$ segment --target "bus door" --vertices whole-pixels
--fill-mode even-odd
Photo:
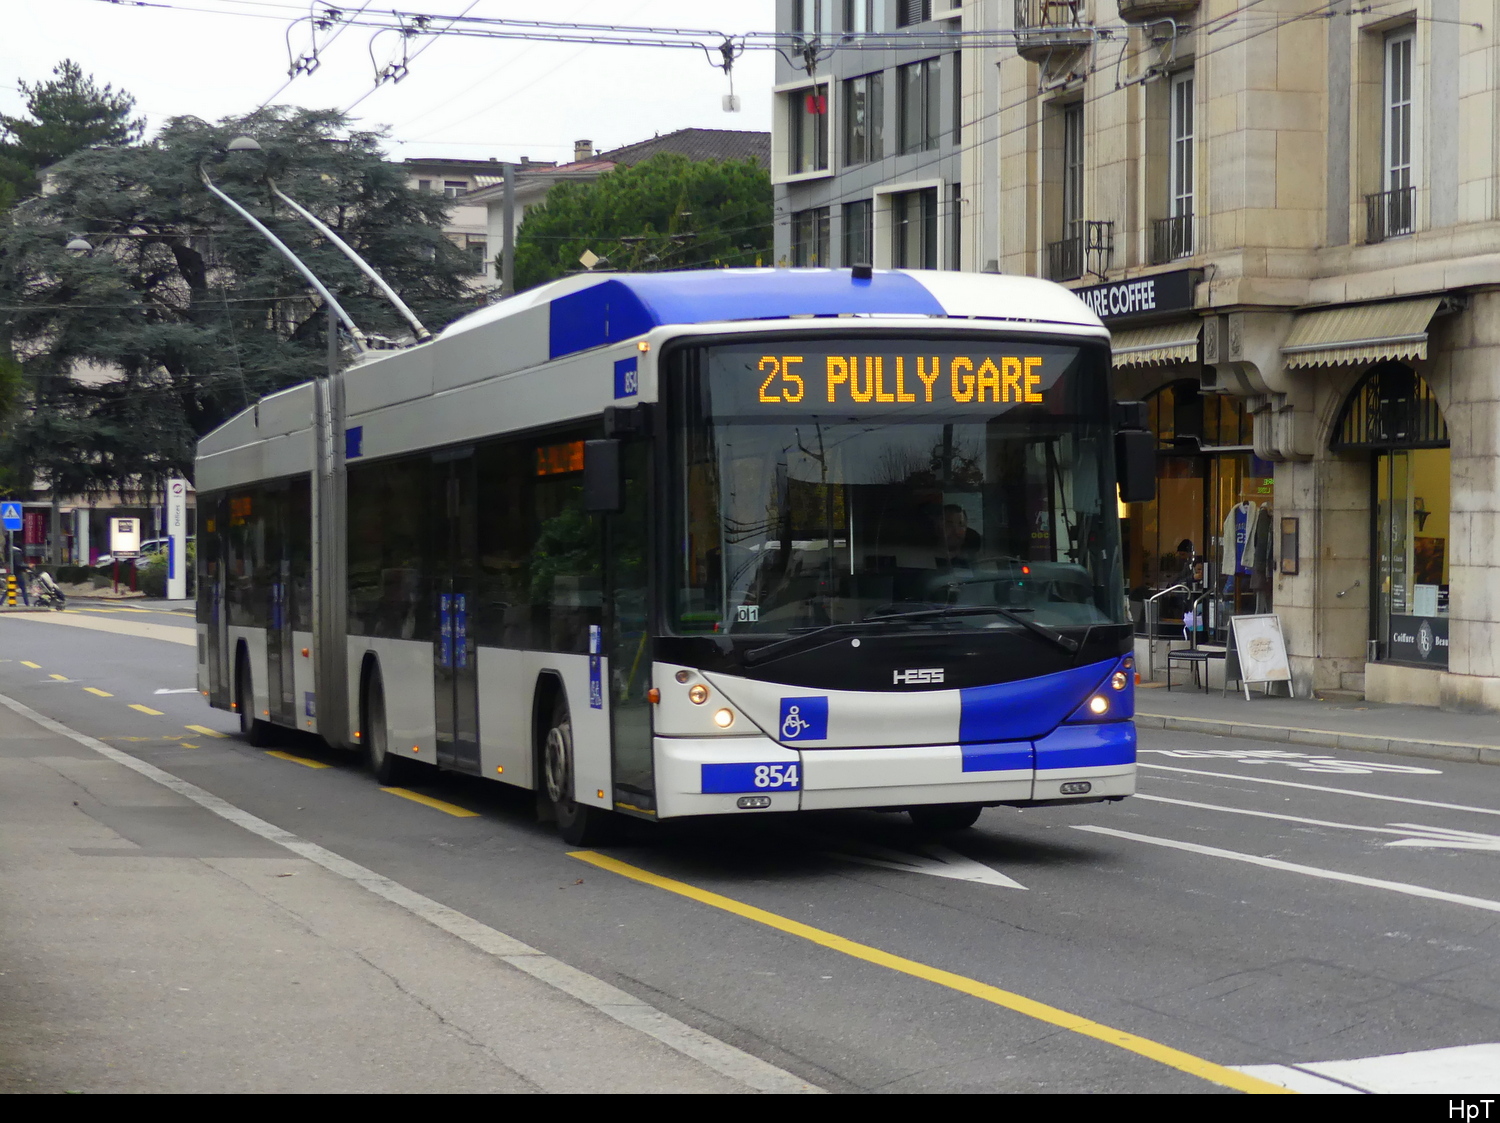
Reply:
[[[290,542],[287,521],[291,514],[287,491],[283,488],[266,490],[264,520],[266,538],[264,561],[267,573],[267,687],[270,716],[276,724],[296,727],[295,676],[290,590],[292,565],[289,548]]]
[[[608,517],[606,544],[607,569],[606,606],[611,701],[612,759],[616,806],[651,814],[655,809],[651,707],[647,694],[651,686],[652,651],[648,589],[650,528],[649,517],[649,444],[639,439],[625,443],[622,460],[626,481],[624,511]]]
[[[476,647],[471,637],[471,622],[475,610],[478,513],[474,449],[449,450],[434,456],[432,507],[433,594],[438,617],[434,643],[435,716],[437,760],[441,766],[471,772],[480,770]]]
[[[199,519],[202,530],[198,536],[198,600],[203,607],[199,616],[206,621],[206,660],[210,704],[227,710],[231,705],[232,685],[228,657],[229,650],[225,601],[227,565],[225,556],[228,530],[226,499],[221,493],[199,508]]]

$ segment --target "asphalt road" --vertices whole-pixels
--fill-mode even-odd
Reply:
[[[208,709],[194,687],[193,647],[13,616],[0,621],[0,693],[196,784],[231,803],[610,982],[696,1027],[833,1092],[1227,1092],[1190,1063],[1237,1067],[1311,1091],[1500,1091],[1500,882],[1500,768],[1319,750],[1166,732],[1143,733],[1141,796],[1115,805],[985,812],[976,828],[935,842],[915,833],[904,816],[862,812],[665,825],[595,858],[581,857],[532,816],[530,796],[473,778],[438,775],[407,795],[380,790],[352,756],[303,742],[273,755],[240,741],[232,715]],[[186,614],[112,606],[86,616],[188,627]],[[1124,1048],[1084,1021],[1135,1036]]]

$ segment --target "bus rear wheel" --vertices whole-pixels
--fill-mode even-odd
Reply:
[[[367,765],[377,781],[384,785],[396,785],[410,780],[415,763],[391,751],[382,679],[376,669],[367,682],[363,735]]]
[[[587,846],[604,845],[613,839],[615,822],[613,813],[580,803],[574,798],[575,780],[572,726],[566,701],[560,698],[555,703],[548,730],[542,746],[542,775],[545,794],[550,803],[560,834],[570,844]]]
[[[907,809],[914,826],[921,830],[934,833],[958,831],[972,827],[979,817],[983,809],[981,804],[943,804],[914,806]]]

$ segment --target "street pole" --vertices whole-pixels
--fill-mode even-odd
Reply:
[[[514,295],[515,191],[514,164],[507,162],[502,165],[503,183],[503,230],[501,264],[501,294],[502,298]]]

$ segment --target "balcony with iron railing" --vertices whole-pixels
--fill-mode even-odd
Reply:
[[[1080,50],[1090,44],[1095,32],[1088,21],[1087,0],[1014,0],[1014,29],[1017,53],[1023,58],[1035,62],[1043,62],[1050,57]]]
[[[1410,234],[1414,231],[1415,187],[1403,187],[1383,192],[1366,195],[1366,242],[1372,244],[1382,242],[1392,237]]]
[[[1046,279],[1060,282],[1080,279],[1087,271],[1103,277],[1112,265],[1113,243],[1113,221],[1080,220],[1071,224],[1073,231],[1068,237],[1046,244]]]
[[[1152,224],[1151,261],[1153,265],[1162,264],[1193,255],[1195,251],[1195,235],[1194,216],[1189,213],[1156,220]]]
[[[1118,11],[1123,20],[1134,23],[1143,23],[1165,18],[1187,15],[1198,8],[1200,0],[1117,0]]]

